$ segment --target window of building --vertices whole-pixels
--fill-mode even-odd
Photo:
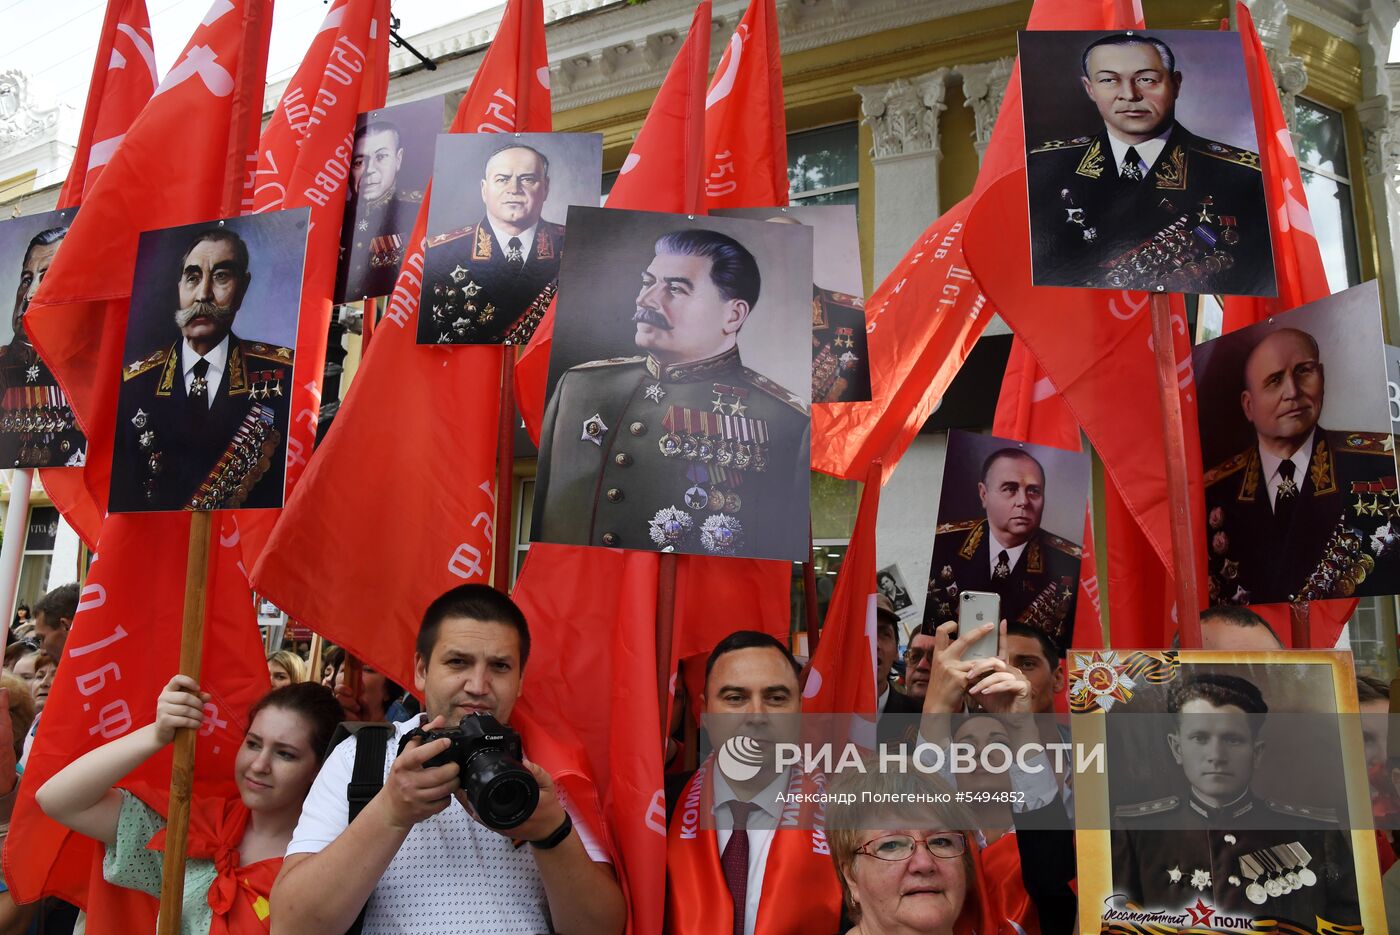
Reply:
[[[513,589],[530,546],[530,532],[532,521],[535,481],[533,477],[521,479],[516,488],[516,498],[513,513],[515,527],[513,540],[514,548],[510,573],[510,584]]]
[[[1360,283],[1360,272],[1352,189],[1342,114],[1300,97],[1296,103],[1296,148],[1304,189],[1330,287],[1334,293]]]
[[[49,587],[60,518],[58,510],[51,506],[31,506],[28,525],[24,532],[25,538],[16,598],[16,606],[21,603],[31,606],[44,594]]]
[[[1397,643],[1395,599],[1388,597],[1370,597],[1359,600],[1355,611],[1347,626],[1348,639],[1358,674],[1371,676],[1389,682],[1397,673]]]
[[[857,204],[859,189],[859,158],[858,123],[848,123],[788,134],[788,148],[789,199],[791,204]]]

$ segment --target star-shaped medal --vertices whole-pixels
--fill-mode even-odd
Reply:
[[[666,394],[659,383],[653,383],[646,386],[643,391],[647,399],[654,403],[659,403]]]
[[[608,429],[601,417],[600,413],[596,413],[584,421],[581,440],[588,441],[600,447],[602,443],[602,439]]]
[[[40,374],[40,370],[37,364],[30,366],[26,371],[26,381],[30,383],[36,382]]]
[[[1170,883],[1180,883],[1182,876],[1182,872],[1177,866],[1167,870]]]
[[[138,430],[145,429],[148,422],[148,414],[139,408],[130,421]]]
[[[715,393],[715,397],[712,401],[712,412],[720,413],[722,414],[725,406],[730,405],[724,401],[724,394],[723,394],[716,390]]]
[[[743,403],[741,398],[736,397],[734,402],[729,405],[730,411],[730,415],[735,416],[743,416],[747,408]]]
[[[449,275],[453,281],[459,283],[466,279],[469,272],[458,263]]]
[[[1208,889],[1211,885],[1211,877],[1209,872],[1204,869],[1194,869],[1192,873],[1190,881],[1191,886],[1201,891]]]
[[[368,221],[363,219],[358,222],[358,228],[362,233],[368,230]]]

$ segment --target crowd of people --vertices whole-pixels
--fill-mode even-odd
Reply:
[[[195,799],[187,855],[181,933],[338,932],[622,933],[627,901],[598,815],[575,809],[547,770],[530,760],[528,735],[516,770],[536,792],[490,800],[478,769],[456,754],[462,731],[479,722],[507,734],[530,654],[530,625],[510,598],[484,585],[462,585],[440,596],[424,612],[415,648],[412,692],[334,646],[311,662],[291,648],[267,656],[268,692],[250,708],[227,799]],[[1073,778],[1040,753],[1003,773],[881,769],[843,770],[829,779],[795,765],[779,773],[737,777],[693,747],[668,762],[666,930],[681,935],[799,933],[1069,933],[1077,923]],[[880,744],[1022,744],[1064,731],[1063,723],[1024,717],[1052,714],[1067,677],[1057,645],[1033,627],[989,623],[959,635],[951,622],[918,631],[898,659],[898,619],[887,597],[878,597],[876,651]],[[158,694],[155,719],[67,764],[34,792],[48,817],[102,844],[106,882],[159,897],[167,802],[164,791],[124,779],[171,743],[178,729],[201,727],[208,698],[194,679],[176,675]],[[763,632],[736,629],[707,655],[699,704],[712,750],[722,750],[737,731],[767,743],[787,738],[803,706],[804,667],[783,642]],[[77,606],[76,584],[48,592],[10,626],[0,698],[0,816],[7,822]],[[1174,687],[1167,709],[1184,719],[1202,708],[1247,719],[1265,713],[1256,689],[1240,678],[1206,675]],[[1207,612],[1201,624],[1207,647],[1227,651],[1281,647],[1267,623],[1243,608]],[[54,900],[20,907],[0,892],[0,933],[69,932],[82,923],[77,909]],[[1384,716],[1364,731],[1377,816],[1400,803],[1400,757],[1388,756]],[[1360,680],[1362,714],[1385,715],[1390,688],[1378,679]],[[792,822],[792,793],[824,790],[833,804],[798,809],[810,822]],[[970,660],[968,648],[999,626],[999,654]],[[1376,837],[1383,872],[1395,863],[1393,840],[1382,830]],[[503,801],[518,809],[508,828],[492,816]],[[696,802],[713,821],[695,823]],[[906,804],[919,796],[948,805]]]

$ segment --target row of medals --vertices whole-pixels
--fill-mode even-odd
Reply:
[[[49,406],[7,411],[0,419],[0,431],[9,432],[40,432],[53,433],[70,430],[76,428],[71,408],[66,406]]]
[[[711,436],[686,434],[669,431],[658,440],[659,453],[668,458],[681,457],[690,460],[743,470],[765,471],[767,466],[765,450],[762,445],[745,443],[732,439],[711,440]]]
[[[1246,896],[1254,905],[1262,905],[1269,899],[1287,895],[1299,889],[1314,885],[1317,881],[1317,876],[1307,865],[1312,858],[1301,844],[1295,843],[1276,845],[1243,857],[1240,861],[1241,871],[1251,882],[1245,889]]]
[[[211,491],[202,495],[195,493],[196,507],[200,509],[216,509],[233,494],[240,491],[245,499],[249,490],[238,490],[255,467],[261,467],[265,472],[270,465],[270,454],[275,445],[267,445],[271,423],[258,417],[251,426],[241,426],[230,448],[231,459],[217,477]]]
[[[1121,257],[1105,278],[1114,287],[1151,286],[1163,281],[1173,286],[1184,286],[1205,274],[1216,274],[1234,265],[1234,258],[1213,242],[1207,242],[1204,235],[1215,233],[1204,226],[1219,219],[1208,210],[1214,199],[1209,195],[1202,202],[1198,216],[1199,226],[1195,228],[1187,215],[1182,215],[1166,228],[1160,231],[1146,244]],[[1238,242],[1240,236],[1234,226],[1226,226],[1217,239],[1232,245]]]

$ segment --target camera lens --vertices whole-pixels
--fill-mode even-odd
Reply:
[[[499,830],[507,830],[522,824],[534,811],[539,801],[539,788],[532,774],[520,763],[501,751],[495,749],[480,752],[469,758],[462,771],[462,785],[479,819],[487,826]]]

